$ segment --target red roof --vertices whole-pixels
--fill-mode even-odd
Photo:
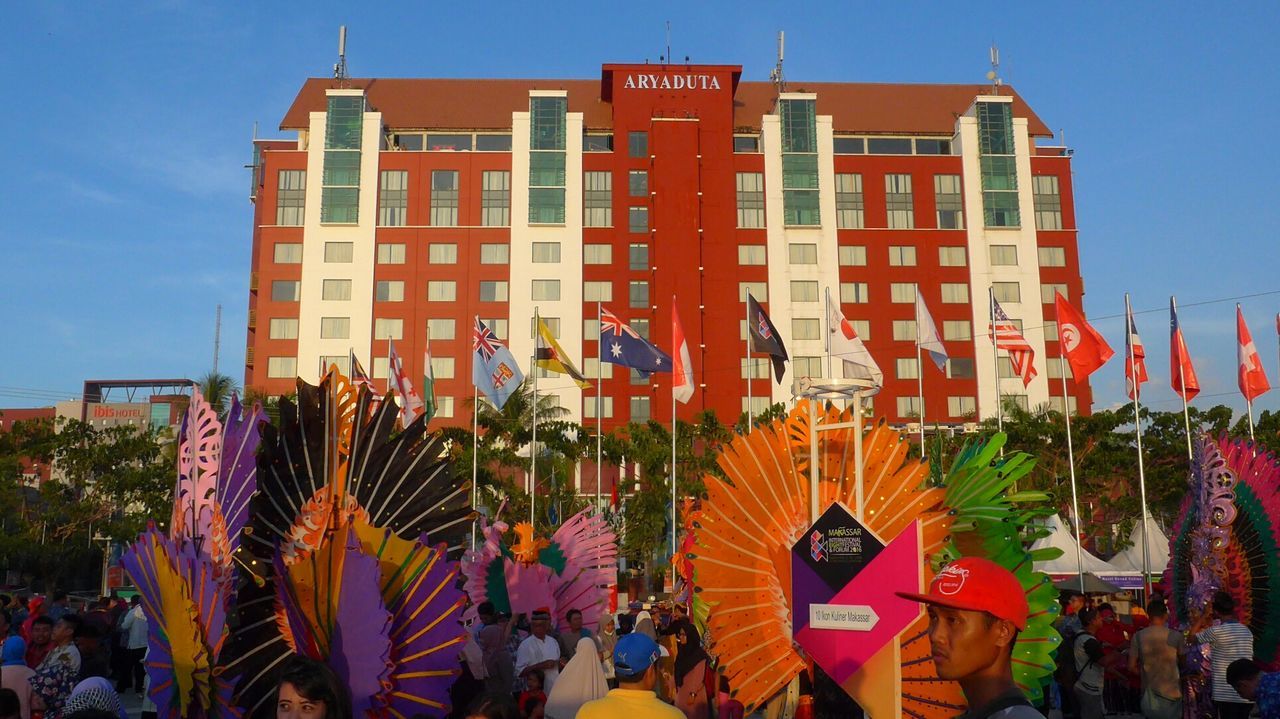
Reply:
[[[366,89],[370,106],[383,114],[384,126],[399,129],[510,129],[512,112],[527,107],[529,90],[567,90],[569,112],[583,112],[586,128],[603,129],[612,127],[611,105],[601,99],[600,80],[435,79],[374,78],[345,80],[344,87]],[[990,94],[990,85],[962,84],[810,83],[789,81],[787,91],[817,93],[817,113],[832,116],[836,133],[952,135],[956,118],[965,112],[978,94]],[[760,117],[771,112],[777,92],[771,82],[740,82],[735,97],[735,127],[758,129]],[[281,122],[281,130],[303,130],[309,126],[309,113],[325,111],[325,90],[339,87],[338,81],[328,78],[309,78]],[[1030,133],[1035,136],[1051,136],[1050,130],[1011,87],[1004,86],[1000,93],[1013,96],[1014,116],[1028,119]]]

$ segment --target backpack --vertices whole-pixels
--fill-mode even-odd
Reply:
[[[1070,636],[1064,636],[1063,641],[1059,646],[1055,658],[1055,669],[1053,675],[1055,680],[1067,693],[1071,690],[1079,676],[1074,657],[1075,641],[1082,633],[1075,633]]]

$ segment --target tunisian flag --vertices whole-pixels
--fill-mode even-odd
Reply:
[[[673,333],[672,339],[673,345],[673,380],[672,393],[674,398],[681,403],[688,403],[694,393],[693,370],[688,344],[679,318],[677,309],[673,300],[672,311]]]
[[[1110,359],[1115,353],[1100,333],[1086,322],[1082,312],[1073,307],[1061,293],[1056,293],[1055,304],[1059,338],[1062,352],[1071,368],[1073,377],[1078,381],[1086,378]]]
[[[1239,387],[1246,400],[1250,402],[1270,389],[1261,361],[1242,314],[1241,307],[1237,303],[1237,335],[1238,377]]]

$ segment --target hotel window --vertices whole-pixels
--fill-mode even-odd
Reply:
[[[432,376],[436,379],[453,379],[455,376],[455,359],[452,357],[432,357],[431,362]]]
[[[591,357],[583,357],[583,375],[588,378],[594,378],[598,376],[603,379],[612,378],[615,365],[608,361],[601,363],[597,358]],[[594,338],[599,335],[598,330],[594,332],[584,332],[584,336]]]
[[[635,158],[647,158],[648,154],[647,133],[643,131],[634,131],[628,133],[628,152],[630,157]]]
[[[302,244],[298,243],[277,243],[274,247],[274,262],[278,264],[300,264],[302,261]]]
[[[457,264],[457,245],[452,243],[434,243],[429,245],[429,262],[432,264]]]
[[[649,253],[649,248],[648,244],[640,243],[634,243],[629,245],[629,269],[633,271],[648,271],[650,268]]]
[[[916,300],[916,288],[914,284],[910,283],[891,283],[890,287],[891,293],[891,303],[914,303]]]
[[[744,395],[741,399],[741,408],[743,413],[750,412],[751,416],[757,417],[768,411],[771,405],[771,398],[755,396],[749,398]],[[863,401],[870,404],[870,398]]]
[[[992,287],[996,301],[1002,303],[1017,303],[1021,301],[1020,286],[1019,282],[993,282]]]
[[[645,308],[649,307],[649,283],[646,281],[631,281],[629,284],[629,306],[632,308]]]
[[[490,264],[505,265],[509,263],[509,245],[496,243],[481,244],[480,260],[481,264]]]
[[[864,282],[842,282],[840,285],[840,302],[846,304],[855,304],[866,303],[868,300],[868,284]]]
[[[487,328],[489,328],[498,339],[505,341],[508,339],[508,320],[504,318],[498,318],[486,319],[482,317],[481,320]]]
[[[917,337],[916,332],[916,322],[913,320],[893,320],[892,327],[893,339],[896,341],[915,341]]]
[[[967,417],[976,415],[976,399],[971,396],[948,396],[948,415],[954,417]]]
[[[559,340],[561,338],[560,331],[560,318],[554,317],[539,316],[538,319],[545,324],[552,338]],[[530,339],[536,339],[537,335],[537,324],[530,317]]]
[[[475,147],[476,151],[487,152],[511,152],[512,140],[510,134],[477,134],[476,138]]]
[[[778,101],[782,136],[782,161],[784,212],[784,224],[788,226],[816,226],[820,224],[819,200],[819,184],[816,121],[816,101],[811,99],[783,99]]]
[[[372,379],[386,379],[389,375],[389,357],[373,357],[370,369]]]
[[[819,289],[817,281],[796,281],[792,280],[790,284],[791,296],[791,302],[819,302]]]
[[[438,340],[451,340],[455,339],[456,324],[454,319],[446,319],[438,318],[427,320],[427,334],[429,339]]]
[[[278,174],[277,217],[276,225],[287,226],[302,226],[304,221],[305,191],[306,174],[305,170],[281,170]]]
[[[1040,247],[1038,250],[1038,258],[1040,267],[1064,267],[1066,264],[1065,249],[1061,247]]]
[[[561,258],[561,246],[559,242],[532,242],[532,262],[537,263],[559,263]]]
[[[342,355],[320,355],[320,364],[326,369],[336,365],[338,370],[345,374],[349,374],[350,357],[347,353]]]
[[[759,136],[733,136],[733,151],[736,153],[759,153]]]
[[[995,266],[1017,266],[1018,262],[1017,249],[1016,245],[992,245],[989,248],[990,265]]]
[[[1000,379],[1009,379],[1018,377],[1014,370],[1011,358],[1006,356],[1002,356],[997,359],[998,375]]]
[[[297,376],[296,368],[297,362],[296,357],[285,357],[277,356],[268,358],[267,371],[268,378],[287,378],[291,379]]]
[[[649,380],[647,376],[634,369],[629,369],[629,380],[631,385],[636,386],[643,386],[648,384]]]
[[[967,320],[943,320],[943,339],[949,341],[967,341],[972,340],[972,335],[971,322]]]
[[[1043,283],[1041,286],[1041,298],[1042,304],[1051,304],[1055,303],[1057,294],[1062,294],[1064,298],[1070,300],[1069,290],[1067,284],[1063,283]]]
[[[405,244],[396,243],[394,244],[381,244],[377,246],[377,264],[404,264],[406,260]]]
[[[1046,341],[1059,341],[1058,325],[1056,320],[1045,320],[1041,328],[1042,335]]]
[[[747,301],[748,294],[759,302],[768,302],[768,287],[766,282],[739,282],[738,301],[743,302]]]
[[[867,262],[866,250],[866,246],[842,246],[838,247],[839,259],[840,266],[866,266]]]
[[[326,242],[324,248],[324,261],[327,263],[351,263],[353,260],[353,242]]]
[[[300,281],[277,280],[272,282],[271,300],[275,301],[294,302],[300,300]]]
[[[865,341],[870,341],[871,337],[870,326],[870,320],[847,320],[858,337]]]
[[[890,266],[914,266],[917,264],[916,257],[916,248],[911,246],[889,246],[889,262]]]
[[[633,206],[628,208],[628,224],[629,232],[634,233],[649,233],[649,216],[647,207],[637,207]]]
[[[837,218],[837,229],[862,229],[864,225],[864,201],[861,174],[841,173],[835,175],[835,191]]]
[[[347,317],[322,317],[321,322],[320,337],[326,339],[347,339],[350,335],[350,319]]]
[[[589,244],[583,246],[583,265],[607,265],[612,263],[612,246],[607,244]]]
[[[647,197],[649,193],[648,188],[648,172],[644,170],[631,170],[629,173],[629,196],[634,197]]]
[[[402,151],[423,151],[423,135],[419,133],[398,133],[392,135],[391,143],[391,149]]]
[[[453,418],[455,415],[455,400],[453,396],[445,396],[439,395],[435,397],[435,417],[444,418]]]
[[[351,280],[345,279],[325,279],[322,283],[322,300],[347,301],[351,299],[351,292],[352,284]]]
[[[817,265],[817,244],[793,243],[789,245],[789,258],[790,264],[797,265]]]
[[[647,422],[651,417],[650,409],[651,403],[649,397],[630,397],[630,418],[632,422]]]
[[[589,281],[584,283],[583,288],[583,302],[612,302],[612,282],[606,281]]]
[[[584,227],[612,227],[612,210],[611,173],[607,172],[591,171],[584,173]]]
[[[1051,379],[1060,379],[1064,377],[1064,370],[1066,379],[1072,379],[1071,367],[1069,363],[1065,362],[1063,358],[1057,357],[1049,357],[1046,363],[1047,373],[1047,377]]]
[[[920,416],[919,405],[919,397],[910,396],[896,398],[897,413],[899,417],[906,418],[917,418]]]
[[[887,174],[885,178],[887,221],[889,229],[909,229],[914,227],[913,210],[912,180],[909,174]]]
[[[560,298],[560,280],[544,279],[541,280],[535,279],[532,283],[531,299],[535,301],[558,301]]]
[[[951,141],[939,139],[918,139],[915,140],[915,153],[919,155],[951,155]]]
[[[899,379],[917,379],[919,367],[915,357],[910,358],[899,358],[895,360],[896,377]]]
[[[1056,396],[1049,397],[1050,410],[1063,414],[1063,406],[1062,397]],[[1068,397],[1067,407],[1072,415],[1077,414],[1077,397]]]
[[[792,358],[792,369],[793,375],[800,377],[824,377],[823,362],[823,358],[814,356],[801,356]]]
[[[766,265],[766,247],[762,245],[740,245],[738,249],[739,265]]]
[[[508,300],[509,290],[508,282],[504,281],[483,281],[479,283],[479,301],[486,302],[504,302]]]
[[[943,283],[940,285],[941,293],[941,302],[945,304],[967,304],[969,301],[969,286],[965,283]]]
[[[865,139],[858,137],[841,137],[837,136],[833,138],[833,154],[865,154],[866,150]]]
[[[649,326],[650,328],[649,320],[644,318],[637,318],[629,321],[629,324],[636,333],[646,340],[650,339]]]
[[[389,170],[380,172],[379,218],[378,222],[379,226],[403,226],[407,224],[408,188],[408,172],[399,170]]]
[[[937,225],[938,229],[964,229],[963,206],[961,192],[961,181],[959,175],[936,175],[934,178]]]
[[[565,208],[567,97],[530,97],[530,123],[529,224],[561,224],[565,222]]]
[[[394,318],[375,318],[374,329],[374,339],[381,340],[403,340],[403,319]]]
[[[758,357],[740,359],[740,377],[744,379],[764,379],[769,377],[769,369],[770,363]]]
[[[765,228],[765,207],[763,187],[763,173],[739,172],[736,176],[737,223],[738,228]]]
[[[426,137],[426,149],[429,151],[470,151],[472,148],[472,138],[471,134],[428,134]]]
[[[269,339],[297,339],[298,335],[299,320],[295,318],[271,318],[269,326]]]
[[[1036,227],[1041,230],[1062,230],[1061,201],[1059,186],[1059,178],[1054,175],[1039,175],[1033,177],[1033,197]]]
[[[437,301],[452,302],[456,301],[456,282],[452,281],[428,281],[427,296],[428,301]]]
[[[874,137],[868,139],[867,144],[868,154],[897,155],[913,155],[912,142],[910,138]]]
[[[359,193],[364,100],[364,96],[335,96],[327,98],[326,124],[321,203],[321,223],[333,223],[354,224],[358,222]]]
[[[986,227],[1020,227],[1016,160],[1011,107],[1011,103],[1001,102],[978,102],[977,107],[980,165],[984,206],[984,219]]]
[[[583,153],[600,152],[613,152],[613,134],[590,134],[584,133],[583,138]]]
[[[967,251],[965,247],[959,246],[944,246],[939,248],[939,265],[946,267],[963,267],[967,265]]]
[[[817,340],[821,339],[821,320],[814,318],[794,318],[792,321],[792,340]]]
[[[457,171],[449,170],[434,170],[432,174],[432,181],[430,201],[431,205],[431,226],[446,227],[458,226],[459,184]]]
[[[481,211],[481,225],[502,227],[510,225],[510,171],[483,171],[482,176]]]
[[[972,379],[976,377],[975,362],[974,358],[949,358],[947,362],[946,370],[948,379]]]
[[[584,396],[583,401],[583,416],[587,419],[593,419],[597,418],[596,412],[597,404],[597,397],[593,396]],[[601,408],[600,413],[601,418],[613,418],[613,397],[604,396],[599,398]]]

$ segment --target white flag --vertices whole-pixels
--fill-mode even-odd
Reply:
[[[852,326],[846,319],[837,304],[833,303],[829,294],[826,298],[829,330],[829,351],[833,357],[843,360],[845,378],[854,379],[869,379],[877,386],[883,386],[884,376],[877,364]]]
[[[928,352],[933,360],[940,370],[944,370],[948,357],[945,347],[934,322],[921,295],[917,288],[916,297],[916,315],[917,343],[920,348]]]
[[[673,361],[673,397],[681,403],[688,403],[694,393],[693,368],[687,341],[675,306],[673,297],[672,313],[674,354]]]

